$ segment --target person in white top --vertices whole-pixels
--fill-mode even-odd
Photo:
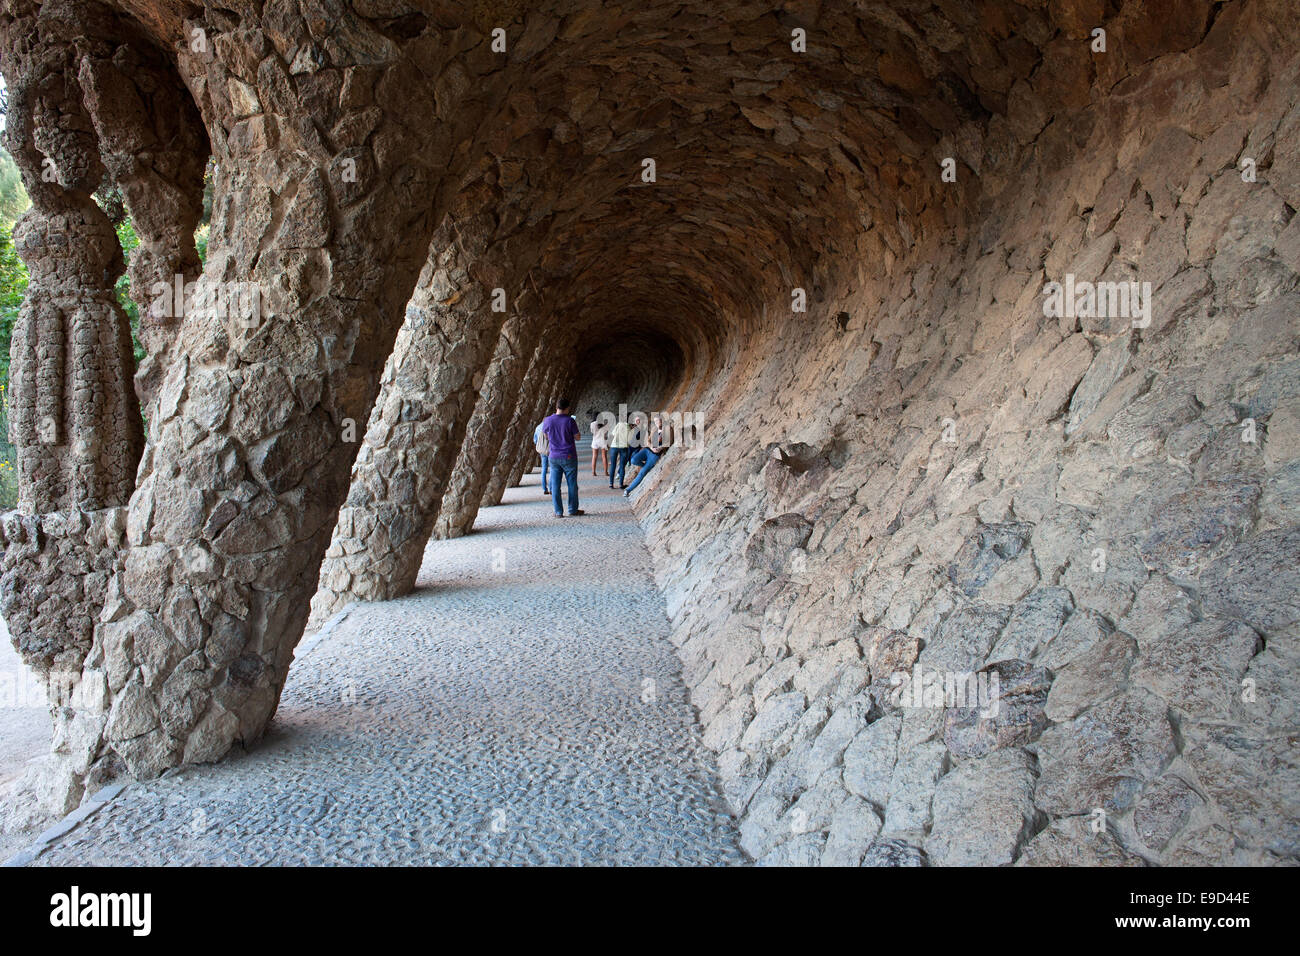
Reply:
[[[592,475],[597,476],[597,463],[603,455],[603,473],[607,473],[609,469],[609,428],[608,424],[599,420],[598,413],[593,410],[591,414],[593,419],[591,423],[592,447]]]

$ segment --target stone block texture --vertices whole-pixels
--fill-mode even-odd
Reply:
[[[14,233],[33,280],[12,340],[11,438],[19,450],[20,509],[0,521],[0,605],[28,662],[73,673],[84,692],[65,711],[49,785],[65,805],[114,772],[149,778],[179,764],[213,761],[266,732],[308,619],[410,590],[430,536],[459,536],[535,462],[531,429],[562,392],[577,410],[689,413],[699,426],[689,447],[680,438],[631,499],[647,537],[688,689],[748,855],[759,863],[848,865],[1277,864],[1300,857],[1300,561],[1300,25],[1284,0],[1083,3],[925,0],[855,4],[552,0],[526,5],[357,0],[180,4],[165,0],[0,0],[0,61],[11,96],[6,135],[34,204]],[[130,267],[134,295],[165,279],[258,290],[253,320],[204,299],[178,316],[145,314],[138,369],[114,288],[123,254],[93,194],[105,182],[120,188],[143,242]],[[210,158],[215,188],[207,256],[200,265],[192,238]]]

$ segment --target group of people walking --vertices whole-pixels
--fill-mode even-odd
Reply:
[[[593,410],[590,427],[592,440],[592,475],[597,476],[598,463],[602,462],[611,490],[617,477],[618,487],[627,498],[672,445],[661,416],[655,416],[648,432],[642,415],[637,414],[629,421],[606,422]],[[579,516],[586,513],[579,507],[576,444],[582,433],[566,397],[556,402],[555,413],[544,419],[534,430],[534,444],[541,457],[543,494],[552,497],[555,517],[565,517],[561,480],[568,486],[568,516]],[[630,485],[624,481],[629,464],[638,468]]]

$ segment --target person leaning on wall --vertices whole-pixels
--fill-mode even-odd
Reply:
[[[671,446],[672,440],[669,430],[665,429],[662,416],[656,415],[647,437],[647,444],[631,456],[631,463],[640,467],[632,482],[624,492],[624,497],[629,497],[642,480],[666,453]]]

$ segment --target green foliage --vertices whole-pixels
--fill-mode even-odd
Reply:
[[[30,203],[13,158],[0,148],[0,508],[12,508],[17,503],[16,451],[9,441],[8,430],[9,393],[8,387],[10,343],[13,329],[23,301],[28,283],[28,272],[13,243],[13,227]]]
[[[18,497],[17,476],[16,466],[17,462],[16,451],[8,439],[8,423],[9,395],[7,386],[0,386],[0,428],[3,432],[0,436],[0,509],[10,509],[16,506]],[[5,370],[7,376],[7,364]]]
[[[116,281],[115,292],[120,305],[129,318],[132,338],[134,356],[137,366],[145,357],[146,353],[138,338],[139,318],[139,308],[131,297],[129,274],[125,271]],[[123,251],[124,261],[129,265],[130,258],[140,243],[129,216],[124,216],[115,228],[118,239]]]
[[[7,152],[0,147],[0,221],[11,226],[31,204],[28,197],[15,162]]]
[[[10,343],[14,326],[21,307],[28,283],[28,274],[25,266],[14,247],[12,236],[12,223],[0,220],[0,385],[7,385]]]
[[[9,344],[14,322],[21,306],[28,282],[27,269],[16,251],[13,240],[13,228],[17,220],[28,207],[30,203],[13,159],[6,151],[0,148],[0,349],[0,366],[5,370],[4,379],[7,380]]]
[[[27,268],[15,249],[12,233],[14,224],[10,221],[0,220],[0,344],[5,348],[1,363],[8,364],[8,343],[14,320],[23,301],[28,282]]]

